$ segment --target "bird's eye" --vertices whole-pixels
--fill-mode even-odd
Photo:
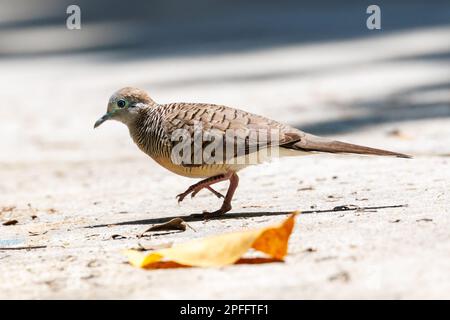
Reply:
[[[121,99],[122,100],[118,100],[117,102],[117,106],[120,108],[121,108],[125,107],[126,103],[126,101]]]

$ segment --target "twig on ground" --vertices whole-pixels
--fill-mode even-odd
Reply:
[[[0,247],[0,251],[7,250],[25,250],[38,249],[42,249],[48,247],[44,245],[45,246],[39,246],[17,247]]]

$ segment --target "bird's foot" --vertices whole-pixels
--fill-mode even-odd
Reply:
[[[218,217],[224,214],[232,209],[231,205],[229,204],[223,204],[221,208],[217,210],[212,212],[204,211],[200,214],[191,214],[191,217],[199,217],[204,219],[205,220]]]
[[[185,191],[186,192],[181,193],[176,196],[178,203],[182,202],[186,196],[192,192],[194,191],[192,190],[190,190],[190,188]]]
[[[178,199],[178,203],[182,202],[187,195],[191,194],[191,198],[195,197],[196,194],[201,190],[205,188],[212,192],[215,195],[219,198],[223,198],[224,196],[219,192],[213,189],[210,185],[202,184],[195,184],[191,186],[183,193],[177,195],[176,198]]]

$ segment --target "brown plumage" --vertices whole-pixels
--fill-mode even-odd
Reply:
[[[202,189],[208,189],[219,197],[223,197],[210,186],[221,181],[230,180],[230,185],[221,208],[211,214],[220,214],[231,210],[231,201],[238,182],[237,172],[249,165],[265,161],[273,155],[269,150],[276,150],[280,156],[290,156],[316,152],[360,154],[411,158],[404,154],[341,142],[315,136],[292,127],[267,118],[237,109],[215,104],[185,103],[156,104],[144,90],[126,87],[113,94],[108,104],[107,113],[95,123],[95,127],[110,119],[119,120],[128,126],[131,136],[140,149],[165,168],[180,175],[196,178],[206,178],[177,196],[180,202],[189,194],[193,197]],[[180,132],[192,140],[182,146],[189,146],[188,154],[181,163],[175,156],[178,140],[174,139]],[[211,141],[205,141],[206,137],[214,137],[213,141],[222,143],[207,158],[205,154]],[[253,163],[238,161],[245,157],[254,156],[259,160]],[[198,141],[199,133],[203,140]],[[232,146],[231,150],[225,147]]]

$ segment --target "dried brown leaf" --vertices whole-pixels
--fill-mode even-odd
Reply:
[[[14,220],[9,220],[3,223],[2,224],[2,225],[7,226],[14,225],[18,223],[18,220],[12,219]]]

